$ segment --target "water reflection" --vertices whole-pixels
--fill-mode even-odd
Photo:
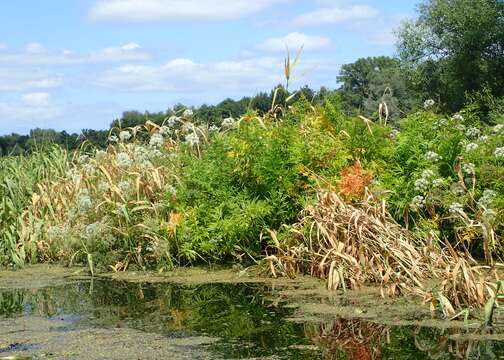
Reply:
[[[333,321],[297,323],[285,320],[294,315],[295,309],[283,306],[272,300],[272,289],[266,285],[234,284],[209,284],[193,286],[183,286],[172,284],[135,284],[100,280],[77,282],[45,289],[0,291],[0,317],[11,318],[34,315],[57,319],[66,318],[76,327],[131,328],[172,337],[183,337],[203,334],[222,339],[209,347],[212,352],[223,358],[244,358],[270,356],[286,359],[429,359],[450,359],[455,358],[474,359],[497,358],[504,353],[504,343],[466,337],[457,339],[455,335],[467,335],[469,330],[404,327],[391,327],[367,321],[337,318]]]

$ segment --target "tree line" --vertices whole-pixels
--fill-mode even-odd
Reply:
[[[339,87],[333,90],[324,89],[314,90],[306,86],[300,89],[294,100],[303,98],[313,102],[321,102],[328,94],[339,93],[343,109],[349,115],[362,115],[376,120],[380,115],[387,117],[392,124],[406,114],[422,106],[425,100],[434,99],[440,111],[453,113],[470,104],[478,110],[485,121],[492,122],[495,117],[504,112],[504,0],[423,0],[418,5],[416,18],[405,22],[396,30],[397,54],[393,57],[386,56],[362,58],[350,64],[343,65],[336,79]],[[97,146],[106,146],[109,130],[114,127],[127,127],[143,124],[147,119],[157,124],[186,108],[183,104],[178,104],[165,111],[154,113],[149,112],[127,111],[111,123],[109,129],[103,130],[83,129],[80,134],[61,132],[49,129],[34,129],[27,135],[13,134],[0,136],[0,155],[21,154],[36,150],[47,144],[57,144],[72,149],[79,147],[85,140]],[[227,99],[216,105],[203,105],[193,110],[196,121],[218,126],[224,117],[238,117],[248,111],[266,112],[270,109],[276,92],[276,103],[284,103],[290,94],[282,85],[276,89],[237,100]]]

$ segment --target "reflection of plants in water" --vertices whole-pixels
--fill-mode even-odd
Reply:
[[[18,291],[13,291],[11,292],[4,292],[0,293],[0,316],[4,316],[14,314],[19,314],[23,312],[24,296],[22,292]]]
[[[418,327],[412,331],[416,348],[426,354],[432,359],[443,359],[452,357],[463,359],[498,359],[497,354],[504,354],[504,347],[502,342],[484,341],[478,340],[476,336],[483,336],[488,334],[486,330],[478,329],[469,330],[455,329],[448,329],[422,328]]]
[[[388,338],[389,332],[387,326],[355,319],[345,319],[339,318],[332,322],[306,328],[306,335],[318,346],[322,349],[324,359],[338,359],[373,360],[381,359],[381,345],[383,340]]]

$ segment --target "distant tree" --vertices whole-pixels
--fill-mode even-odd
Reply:
[[[504,96],[504,0],[424,0],[418,7],[419,16],[416,20],[405,22],[398,32],[399,43],[398,48],[400,57],[407,66],[410,84],[423,93],[425,97],[440,98],[448,110],[457,111],[466,101],[466,93],[478,92],[487,87],[494,96]]]
[[[397,59],[383,56],[377,57],[362,58],[353,63],[343,65],[337,79],[341,84],[340,90],[344,109],[349,114],[359,113],[369,116],[377,114],[380,103],[385,103],[391,120],[397,119],[414,105],[414,97],[407,88],[406,79],[403,75],[400,61]]]

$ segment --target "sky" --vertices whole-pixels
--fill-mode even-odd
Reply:
[[[0,2],[0,135],[13,132],[24,133],[36,127],[78,132],[82,129],[104,129],[125,110],[163,111],[178,103],[194,106],[217,103],[226,98],[236,99],[269,90],[283,82],[283,62],[288,48],[293,55],[303,45],[298,66],[294,69],[292,86],[337,87],[336,77],[342,64],[350,63],[364,56],[395,55],[393,31],[402,21],[415,15],[415,0],[119,0],[17,0]]]

